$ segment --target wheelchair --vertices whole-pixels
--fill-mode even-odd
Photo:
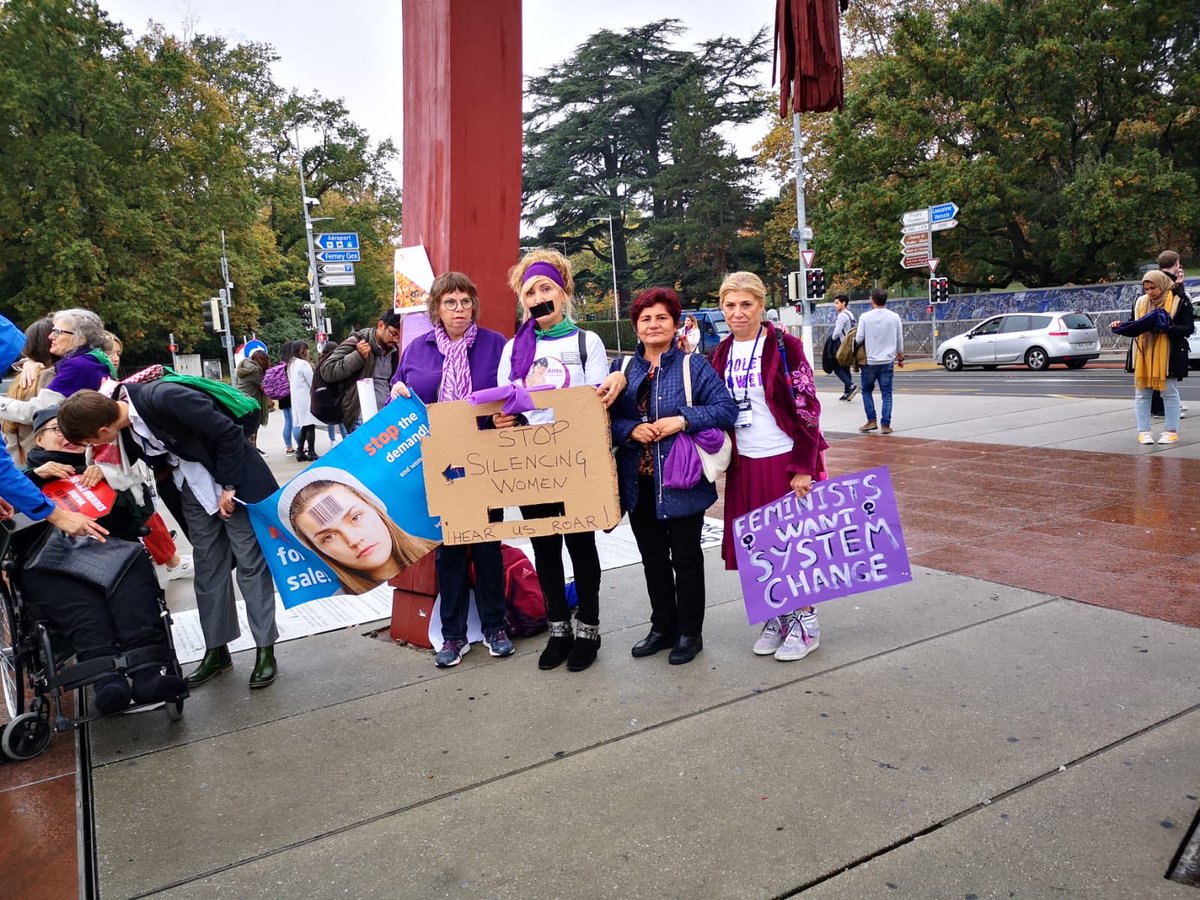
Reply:
[[[12,532],[8,522],[0,530],[0,682],[9,719],[0,732],[0,762],[5,758],[18,761],[34,758],[47,748],[54,732],[65,732],[102,717],[100,713],[86,713],[81,690],[75,709],[83,714],[72,717],[64,713],[62,699],[67,693],[87,687],[114,673],[126,675],[133,670],[157,665],[168,674],[183,677],[171,633],[172,621],[161,586],[158,592],[159,620],[163,630],[163,643],[158,646],[138,648],[117,656],[72,662],[74,651],[67,636],[56,631],[52,623],[34,615],[24,597],[15,574],[21,563],[12,549]],[[171,701],[130,705],[120,713],[163,706],[171,722],[182,718],[185,695]]]

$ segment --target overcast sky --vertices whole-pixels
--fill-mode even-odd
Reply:
[[[245,41],[272,44],[280,58],[274,68],[275,79],[281,86],[343,99],[351,115],[376,141],[391,137],[399,150],[402,146],[401,0],[358,0],[335,4],[324,0],[293,0],[284,4],[262,0],[99,0],[102,9],[137,35],[143,34],[150,19],[162,23],[170,33],[182,34],[189,25],[192,32],[219,35],[234,43]],[[565,58],[591,34],[603,28],[618,31],[664,18],[680,18],[689,27],[681,42],[685,47],[724,34],[744,39],[773,23],[774,3],[769,0],[750,0],[744,4],[727,0],[607,0],[598,4],[571,0],[523,0],[523,72],[528,77]],[[767,122],[735,136],[739,151],[744,152],[768,130]],[[763,86],[770,84],[769,65],[762,72]]]

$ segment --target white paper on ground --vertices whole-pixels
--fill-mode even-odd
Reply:
[[[286,610],[276,594],[276,620],[281,642],[338,629],[357,626],[391,618],[393,589],[386,583],[362,595],[340,595],[302,604]],[[628,521],[623,521],[611,534],[597,533],[597,548],[602,571],[640,563],[640,556]],[[173,614],[173,634],[178,659],[182,663],[196,662],[203,656],[205,646],[197,610],[187,610]],[[229,645],[231,652],[253,649],[255,643],[249,629],[243,600],[238,599],[237,606],[241,636]],[[709,549],[720,546],[723,522],[706,516],[701,537],[702,548]],[[472,593],[468,617],[468,639],[474,642],[482,641],[481,624]],[[430,618],[429,642],[437,649],[441,643],[440,597]],[[509,542],[522,550],[532,561],[532,547],[526,538]],[[564,570],[568,578],[572,577],[572,568],[564,547]]]

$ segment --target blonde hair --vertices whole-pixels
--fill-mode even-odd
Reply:
[[[516,295],[519,305],[525,280],[524,276],[529,266],[537,262],[548,263],[558,270],[564,284],[565,299],[562,304],[562,311],[565,318],[573,318],[573,309],[574,281],[569,260],[556,250],[545,248],[538,248],[527,253],[516,266],[512,267],[509,272],[509,285]],[[522,305],[522,321],[528,318],[528,313]]]
[[[750,272],[740,271],[731,273],[724,279],[719,288],[719,302],[723,303],[726,294],[735,291],[742,291],[752,294],[765,308],[765,300],[766,292],[764,284],[759,276]]]
[[[308,484],[298,492],[292,501],[289,512],[290,523],[293,531],[307,547],[317,554],[325,564],[333,570],[348,593],[358,595],[368,592],[378,584],[358,570],[340,565],[311,542],[308,537],[296,524],[296,519],[310,504],[315,497],[332,487],[341,487],[349,491],[373,509],[383,522],[391,536],[392,544],[391,558],[400,570],[410,566],[437,546],[438,542],[409,534],[393,522],[386,509],[380,509],[378,504],[353,486],[344,482],[329,480],[318,480]]]

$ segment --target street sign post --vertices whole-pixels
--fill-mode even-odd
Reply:
[[[907,226],[924,225],[930,222],[930,210],[926,208],[924,209],[916,210],[905,212],[901,218],[902,225]]]
[[[324,251],[358,251],[360,247],[357,233],[321,233],[314,235],[314,243],[317,248]]]
[[[903,255],[901,261],[901,266],[907,269],[922,268],[927,267],[930,258],[927,251],[922,251],[921,253],[912,255]]]
[[[348,251],[320,251],[315,253],[316,258],[318,263],[351,263],[361,261],[361,253],[357,250],[350,250]]]
[[[959,209],[955,203],[948,202],[929,207],[929,221],[936,223],[953,219],[955,218]]]
[[[815,256],[815,251],[810,249],[806,249],[800,252],[805,268],[807,269],[812,267]]]
[[[322,286],[352,286],[356,284],[355,276],[352,274],[332,274],[330,275],[323,275],[319,276],[319,281]]]
[[[929,225],[929,229],[932,231],[939,231],[951,229],[957,226],[958,222],[957,219],[953,218],[934,222]]]
[[[902,235],[901,242],[901,247],[905,248],[921,246],[931,246],[932,240],[930,231],[924,231],[920,233],[908,234]],[[911,252],[906,249],[905,252]]]
[[[318,269],[321,274],[353,274],[355,270],[352,263],[323,263],[318,265]]]

